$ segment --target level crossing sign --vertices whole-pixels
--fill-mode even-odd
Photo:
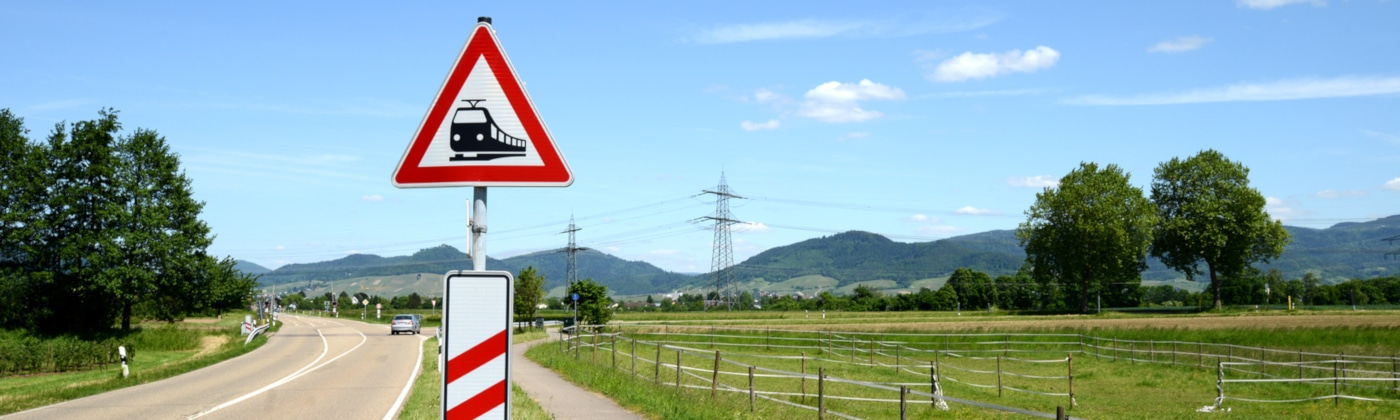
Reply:
[[[509,271],[452,271],[445,274],[444,284],[446,296],[442,324],[444,364],[443,375],[443,419],[460,419],[491,418],[509,419],[510,370],[508,353],[512,340],[510,332],[513,310],[513,277]]]
[[[489,19],[483,18],[473,30],[438,92],[393,174],[392,181],[397,188],[431,187],[547,186],[562,187],[573,184],[572,174],[500,45]]]

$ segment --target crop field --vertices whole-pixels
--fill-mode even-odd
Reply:
[[[1207,415],[1196,411],[1205,407],[1245,418],[1393,418],[1400,415],[1400,366],[1393,354],[1400,349],[1399,318],[1395,313],[1361,314],[1323,312],[1304,314],[1254,314],[1147,316],[1061,316],[1045,317],[927,314],[829,314],[827,320],[791,313],[706,314],[711,318],[689,314],[656,314],[651,321],[631,318],[602,330],[531,349],[530,357],[651,416],[670,418],[712,418],[720,412],[732,417],[816,416],[819,409],[828,417],[899,418],[902,410],[912,418],[1001,418],[1028,414],[1052,417],[1059,406],[1077,418],[1183,418]],[[629,402],[628,385],[653,390],[641,402]],[[697,399],[705,399],[704,410],[695,411]]]

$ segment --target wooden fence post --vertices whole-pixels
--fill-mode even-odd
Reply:
[[[1400,367],[1397,363],[1397,358],[1393,353],[1392,358],[1392,368],[1393,386],[1393,390],[1400,393]]]
[[[676,386],[678,393],[681,389],[681,376],[682,372],[681,363],[682,351],[678,349],[676,352],[676,361],[677,359],[676,368]]]
[[[997,388],[998,392],[998,397],[1002,397],[1002,379],[1001,360],[1003,356],[998,355],[996,359]]]
[[[875,341],[876,340],[872,339],[869,346],[870,354],[869,353],[870,366],[873,367],[875,366],[874,358],[875,354]]]
[[[719,366],[721,358],[720,351],[716,350],[715,353],[714,366],[712,376],[712,391],[711,395],[712,397],[716,396]]]
[[[930,363],[930,374],[931,394],[935,395],[935,397],[931,397],[930,404],[931,402],[931,407],[937,407],[937,400],[936,396],[939,390],[936,378],[937,366],[937,362],[935,361]],[[937,353],[935,350],[935,356]]]
[[[753,412],[755,411],[755,400],[754,377],[754,367],[749,365],[748,370],[749,398],[750,406],[750,411]]]
[[[659,377],[659,371],[662,363],[660,360],[661,349],[663,345],[660,343],[656,343],[656,356],[654,360],[655,370],[655,378],[657,383],[660,384]]]
[[[1339,395],[1340,395],[1338,379],[1338,366],[1339,362],[1336,360],[1334,360],[1334,406],[1339,404]]]
[[[597,350],[598,342],[598,334],[595,330],[592,335],[592,343],[591,350],[592,362],[596,363]]]
[[[616,343],[616,336],[614,332],[614,335],[610,335],[611,359],[611,367],[616,369],[616,358],[617,354]]]
[[[1076,405],[1074,397],[1073,378],[1073,362],[1072,353],[1067,353],[1067,369],[1068,387],[1068,391],[1070,402],[1070,406],[1072,407]]]
[[[805,373],[805,351],[801,353],[801,369],[800,373],[803,375],[801,377],[800,390],[802,397],[802,402],[805,403],[805,382],[806,378]]]
[[[818,419],[824,418],[825,407],[824,402],[824,367],[819,367],[818,382]]]
[[[630,350],[631,358],[631,365],[630,370],[632,375],[635,376],[636,374],[635,370],[636,366],[636,338],[631,338],[631,352]]]
[[[906,385],[900,385],[900,420],[907,420],[907,396],[908,390]]]

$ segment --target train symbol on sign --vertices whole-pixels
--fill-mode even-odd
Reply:
[[[478,105],[485,99],[465,99],[469,106],[457,108],[452,118],[450,129],[451,140],[450,147],[456,154],[448,159],[451,161],[480,161],[500,158],[525,156],[528,140],[510,135],[501,130],[487,109]]]

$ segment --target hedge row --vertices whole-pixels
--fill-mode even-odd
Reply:
[[[0,376],[63,372],[94,369],[121,362],[117,346],[123,345],[116,338],[99,341],[87,341],[72,337],[65,336],[51,339],[41,339],[33,337],[25,337],[0,341]],[[134,357],[136,349],[128,344],[126,349],[129,358]]]

